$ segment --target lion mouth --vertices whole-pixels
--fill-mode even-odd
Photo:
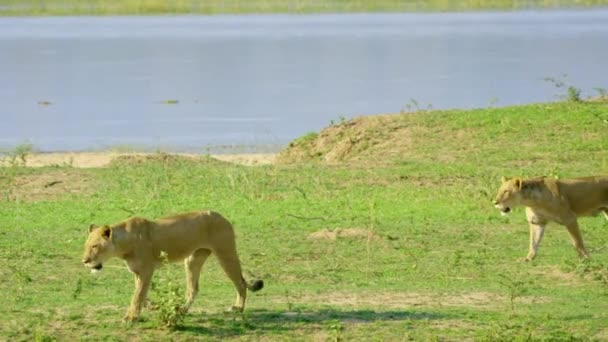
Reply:
[[[501,213],[501,215],[507,215],[511,210],[511,208],[507,206],[504,206],[499,204],[495,204],[495,208],[499,209]]]
[[[100,271],[103,267],[103,265],[102,264],[98,264],[94,266],[93,265],[92,269],[98,271]]]

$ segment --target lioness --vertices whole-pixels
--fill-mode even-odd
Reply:
[[[608,220],[608,175],[560,180],[544,177],[528,179],[516,178],[507,179],[503,177],[502,182],[493,205],[505,215],[510,211],[511,207],[522,205],[526,207],[526,214],[529,225],[530,233],[529,251],[525,260],[530,261],[535,257],[547,223],[553,221],[566,226],[579,257],[584,258],[589,256],[584,246],[583,239],[577,221],[578,216],[595,216],[601,212]]]
[[[111,226],[105,225],[100,227],[90,225],[83,258],[84,265],[94,271],[101,270],[103,263],[110,258],[115,256],[124,259],[129,269],[135,275],[135,292],[124,319],[128,321],[138,320],[142,305],[145,301],[154,270],[166,259],[173,262],[185,260],[186,280],[186,302],[182,309],[187,312],[198,292],[200,271],[209,254],[215,254],[226,274],[235,285],[237,292],[235,305],[230,309],[240,311],[244,309],[247,288],[254,292],[263,288],[263,280],[257,280],[249,284],[243,278],[239,259],[237,255],[233,228],[229,221],[219,214],[211,211],[202,211],[182,214],[153,221],[142,218],[131,218]]]

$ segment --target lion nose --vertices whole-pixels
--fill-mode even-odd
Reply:
[[[89,258],[85,258],[84,260],[83,258],[83,263],[86,264],[90,262],[92,260]]]

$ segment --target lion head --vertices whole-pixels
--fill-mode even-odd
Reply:
[[[90,268],[93,272],[101,270],[105,261],[114,255],[114,250],[115,248],[111,238],[112,236],[112,231],[110,227],[106,225],[99,227],[92,225],[89,228],[89,233],[87,241],[85,243],[85,249],[83,258],[83,262],[86,267]]]
[[[511,208],[516,205],[520,204],[522,198],[522,194],[523,180],[517,177],[508,179],[504,177],[502,179],[502,183],[498,191],[496,198],[493,203],[496,208],[500,210],[502,215],[505,215],[510,212]]]

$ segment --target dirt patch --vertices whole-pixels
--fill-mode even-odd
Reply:
[[[464,329],[469,330],[474,330],[479,327],[473,323],[464,320],[456,319],[447,319],[443,320],[435,320],[428,322],[434,329],[443,330],[457,329],[458,330]]]
[[[329,240],[333,241],[339,238],[354,238],[377,239],[381,238],[368,229],[356,228],[348,228],[344,229],[338,228],[333,230],[328,229],[324,229],[311,234],[306,238],[309,240]]]
[[[93,193],[97,187],[97,183],[94,175],[80,170],[71,170],[67,171],[54,171],[37,174],[25,175],[16,177],[9,193],[8,200],[14,200],[30,202],[53,200],[69,195],[88,195]]]
[[[303,295],[297,298],[298,301],[305,303],[312,303],[320,305],[349,306],[359,307],[360,306],[372,307],[377,306],[386,309],[390,308],[395,309],[403,309],[420,306],[429,307],[465,307],[479,309],[492,309],[503,308],[509,304],[508,296],[489,292],[471,292],[456,294],[445,294],[410,292],[355,293],[333,292],[335,293],[324,293],[312,295]],[[532,303],[547,302],[546,298],[528,296],[517,298],[516,302],[525,304]],[[276,301],[281,301],[278,297]]]
[[[580,276],[574,273],[569,272],[565,272],[561,270],[556,266],[551,266],[538,270],[536,270],[532,273],[540,275],[549,279],[553,281],[556,281],[562,284],[571,286],[580,284],[581,280]]]

